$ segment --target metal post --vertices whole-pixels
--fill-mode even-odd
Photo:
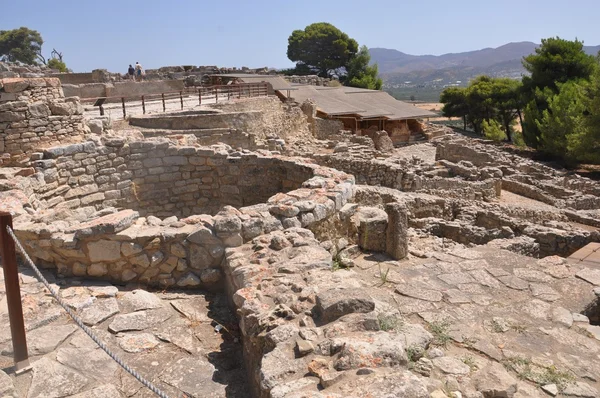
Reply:
[[[124,120],[126,118],[126,114],[125,101],[124,97],[121,97],[122,103],[122,108]]]
[[[12,217],[10,213],[2,211],[0,214],[0,243],[2,262],[3,267],[8,310],[12,341],[14,354],[15,370],[20,371],[29,366],[29,362],[25,330],[21,300],[18,271],[17,267],[15,246],[13,241],[6,230],[8,225],[12,230]]]
[[[147,113],[146,112],[145,104],[144,95],[142,95],[141,98],[142,102],[143,114]]]
[[[163,112],[166,112],[166,108],[165,99],[164,93],[161,94],[162,98]]]
[[[183,98],[182,91],[180,91],[180,97],[181,107],[182,111],[184,109]]]

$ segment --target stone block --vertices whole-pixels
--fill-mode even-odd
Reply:
[[[87,244],[90,261],[93,263],[100,262],[112,262],[117,260],[121,258],[120,249],[121,245],[120,242],[105,240],[101,240],[99,241],[90,242]]]
[[[335,320],[345,315],[353,313],[367,313],[375,310],[375,303],[371,297],[367,295],[364,291],[356,289],[332,289],[327,291],[319,293],[316,298],[316,309],[320,316],[322,321],[327,323]]]
[[[388,216],[386,212],[377,208],[360,206],[357,209],[355,216],[358,223],[358,243],[361,249],[365,250],[382,252],[386,251],[386,237],[388,220]]]
[[[388,216],[388,220],[386,238],[386,252],[396,260],[402,259],[406,257],[408,253],[408,238],[407,234],[408,228],[408,218],[406,208],[400,204],[396,203],[393,203],[386,205],[386,212]]]

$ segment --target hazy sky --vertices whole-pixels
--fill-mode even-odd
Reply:
[[[25,26],[39,31],[44,38],[43,54],[49,56],[53,47],[62,52],[68,66],[78,73],[103,68],[124,73],[129,65],[139,61],[146,69],[169,65],[202,65],[268,67],[286,67],[292,65],[286,55],[288,37],[292,31],[316,22],[330,22],[362,44],[372,47],[393,48],[409,54],[436,54],[467,51],[496,46],[515,41],[539,41],[543,37],[558,36],[568,39],[580,38],[588,45],[600,45],[600,29],[598,23],[600,0],[580,0],[569,2],[554,0],[437,0],[423,1],[377,0],[315,1],[311,0],[255,1],[177,0],[166,1],[150,0],[0,0],[0,31]]]

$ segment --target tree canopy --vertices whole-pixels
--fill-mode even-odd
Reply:
[[[20,28],[6,31],[0,29],[0,57],[10,62],[18,61],[26,64],[35,65],[40,61],[45,63],[45,59],[41,54],[41,48],[43,44],[43,40],[39,32],[21,26]]]
[[[470,83],[468,87],[451,87],[444,90],[441,95],[440,100],[444,105],[442,109],[442,114],[447,117],[459,117],[463,118],[465,128],[469,125],[478,133],[488,135],[495,139],[501,137],[510,139],[514,132],[512,126],[515,117],[521,113],[522,104],[520,94],[521,83],[516,80],[505,78],[493,78],[486,76],[479,76]],[[503,131],[502,135],[498,131]]]
[[[378,68],[377,64],[369,65],[371,59],[367,46],[362,46],[354,58],[350,59],[346,67],[347,73],[345,81],[348,86],[370,89],[376,90],[380,90],[383,84],[382,79],[378,77]]]
[[[578,79],[589,79],[597,63],[594,57],[585,53],[583,49],[583,42],[566,40],[556,37],[555,38],[542,39],[542,45],[536,49],[535,53],[524,58],[523,65],[531,75],[523,77],[523,96],[528,101],[525,114],[524,137],[527,145],[536,148],[540,146],[541,133],[537,120],[542,117],[544,111],[547,110],[552,96],[558,94],[560,85]]]
[[[329,77],[338,71],[338,69],[345,67],[348,63],[356,54],[358,50],[358,43],[347,35],[331,24],[322,22],[309,25],[303,30],[294,30],[288,39],[288,46],[287,55],[290,60],[298,63],[306,65],[312,69],[316,70],[321,77]]]

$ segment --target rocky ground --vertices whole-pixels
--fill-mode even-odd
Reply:
[[[600,366],[600,326],[590,324],[589,314],[596,323],[600,271],[554,256],[538,260],[488,246],[469,249],[455,244],[446,249],[395,262],[383,255],[362,253],[350,247],[331,263],[325,250],[314,245],[312,234],[305,230],[288,231],[259,237],[244,246],[228,250],[225,271],[236,285],[243,286],[233,297],[242,315],[243,335],[249,350],[267,346],[261,363],[253,374],[261,397],[313,398],[354,397],[542,397],[547,396],[598,397]]]
[[[170,397],[249,397],[243,366],[241,347],[236,319],[229,309],[225,295],[205,292],[149,292],[144,290],[76,279],[62,280],[47,274],[50,281],[63,298],[110,348],[116,354]],[[94,343],[66,314],[43,286],[27,269],[21,269],[21,286],[31,370],[15,376],[12,370],[12,346],[3,280],[0,307],[0,344],[1,350],[0,397],[67,397],[90,398],[108,397],[151,397],[156,396],[126,372]]]

